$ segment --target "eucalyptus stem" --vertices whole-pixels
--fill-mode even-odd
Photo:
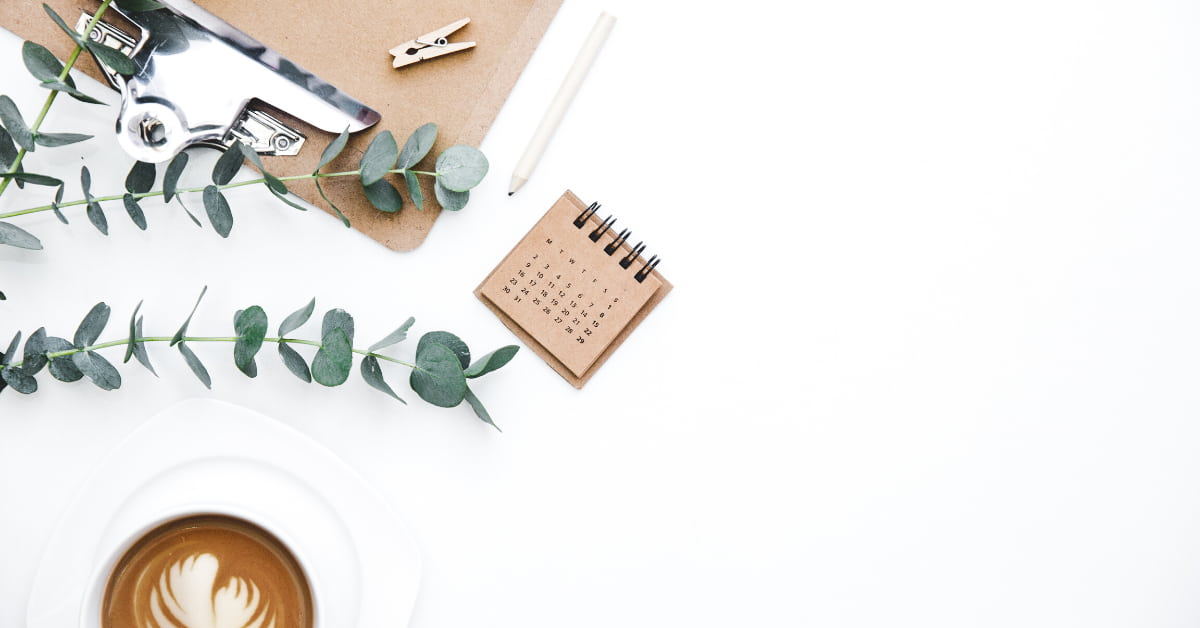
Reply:
[[[66,357],[79,353],[89,352],[121,346],[127,346],[134,341],[130,337],[97,344],[42,354],[46,360],[51,360]],[[420,369],[419,366],[393,357],[362,349],[351,349],[352,353],[387,361],[414,369]],[[182,336],[177,342],[216,342],[235,343],[239,341],[239,337],[235,336],[210,337],[196,336]],[[279,344],[299,344],[321,348],[322,343],[303,339],[279,337],[264,337],[262,342],[269,342]],[[153,337],[139,337],[136,342],[140,343],[157,342],[172,342],[177,340],[173,337],[157,336]],[[24,361],[0,366],[0,370],[7,368],[21,368]]]
[[[59,90],[51,89],[45,100],[39,113],[29,130],[36,136],[50,109],[57,97]],[[65,82],[83,50],[83,44],[77,43],[64,65],[58,77],[60,83]],[[80,40],[85,42],[113,0],[103,0],[82,34]],[[12,174],[19,171],[24,158],[28,152],[25,148],[21,147],[6,174]],[[0,183],[0,197],[4,194],[11,182],[12,178],[4,178]]]
[[[86,206],[92,202],[106,202],[121,201],[127,194],[94,196],[90,199],[81,199],[33,207],[0,214],[0,220],[25,215],[33,214],[76,206]],[[357,177],[361,175],[361,170],[354,170],[331,173],[314,173],[276,177],[277,180],[287,182],[352,176]],[[235,188],[268,183],[266,176],[252,179],[211,186],[222,191]],[[128,194],[137,200],[164,196],[164,191],[160,189],[147,192]],[[437,177],[437,172],[400,169],[392,169],[389,173],[403,175],[406,171],[414,174]],[[203,193],[208,186],[175,189],[175,194],[196,193]],[[4,179],[2,184],[7,184],[10,179]]]

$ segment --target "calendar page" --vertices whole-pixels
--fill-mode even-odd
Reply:
[[[587,209],[574,195],[565,193],[480,286],[476,293],[502,312],[578,377],[582,377],[664,285],[656,273],[640,274],[647,261],[631,254],[632,249],[612,224],[594,214],[579,222]],[[622,267],[621,260],[633,258],[628,267]]]

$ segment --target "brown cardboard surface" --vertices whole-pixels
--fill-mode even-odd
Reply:
[[[437,153],[455,144],[479,145],[563,0],[456,0],[452,2],[388,0],[197,0],[201,6],[382,113],[382,123],[352,137],[348,147],[325,171],[354,170],[371,137],[383,130],[391,130],[400,145],[420,125],[431,121],[439,126],[439,137],[429,156],[417,169],[432,170]],[[440,212],[428,177],[423,177],[425,211],[418,211],[409,201],[396,215],[380,212],[369,205],[353,177],[338,177],[322,183],[327,194],[359,230],[394,250],[413,250],[424,240]],[[19,36],[45,45],[60,58],[66,58],[73,46],[46,15],[39,0],[1,0],[0,25]],[[392,68],[389,48],[467,16],[472,21],[453,35],[451,41],[476,41],[475,48],[398,69]],[[312,172],[333,135],[281,115],[309,139],[296,157],[266,157],[266,169],[280,176]],[[93,0],[49,0],[49,4],[71,25],[82,11],[94,12],[100,2]],[[290,185],[292,191],[317,206],[327,208],[311,181]],[[104,81],[89,55],[82,55],[79,67],[99,80]],[[403,180],[393,180],[399,189],[404,190]]]
[[[581,388],[674,286],[654,270],[641,282],[635,281],[635,274],[646,262],[640,257],[627,269],[617,263],[633,249],[626,241],[611,256],[604,247],[615,240],[616,230],[603,231],[596,242],[588,236],[604,223],[600,215],[594,213],[582,228],[574,226],[574,221],[588,207],[568,189],[475,290],[474,294],[535,352],[576,388]]]

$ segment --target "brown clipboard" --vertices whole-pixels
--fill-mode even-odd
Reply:
[[[391,0],[197,0],[201,6],[381,113],[382,122],[354,136],[340,157],[324,169],[328,172],[355,170],[370,139],[383,130],[390,130],[401,145],[418,126],[432,121],[440,127],[436,144],[417,169],[432,170],[437,153],[455,144],[479,145],[556,13],[563,0],[456,0],[452,2]],[[366,199],[355,177],[326,178],[321,187],[358,230],[394,250],[407,251],[420,246],[440,213],[430,177],[423,177],[424,211],[418,211],[405,193],[405,205],[394,215],[375,210]],[[41,0],[1,0],[0,25],[22,38],[43,44],[62,60],[69,55],[74,45],[44,12]],[[453,35],[454,41],[477,41],[475,48],[394,70],[390,48],[468,16],[472,21]],[[312,173],[325,147],[335,136],[282,114],[281,118],[306,135],[307,140],[298,156],[263,158],[267,169],[278,176]],[[48,0],[48,4],[71,25],[83,11],[95,12],[98,0]],[[311,181],[289,183],[292,192],[332,214]],[[83,54],[77,67],[98,80],[105,82],[89,54]],[[403,191],[404,181],[392,181]]]

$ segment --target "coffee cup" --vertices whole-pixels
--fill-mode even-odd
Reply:
[[[198,626],[228,628],[320,628],[320,582],[313,578],[312,564],[283,527],[263,516],[222,506],[213,507],[191,506],[159,514],[120,538],[94,570],[84,597],[79,625],[83,628],[169,628]]]

